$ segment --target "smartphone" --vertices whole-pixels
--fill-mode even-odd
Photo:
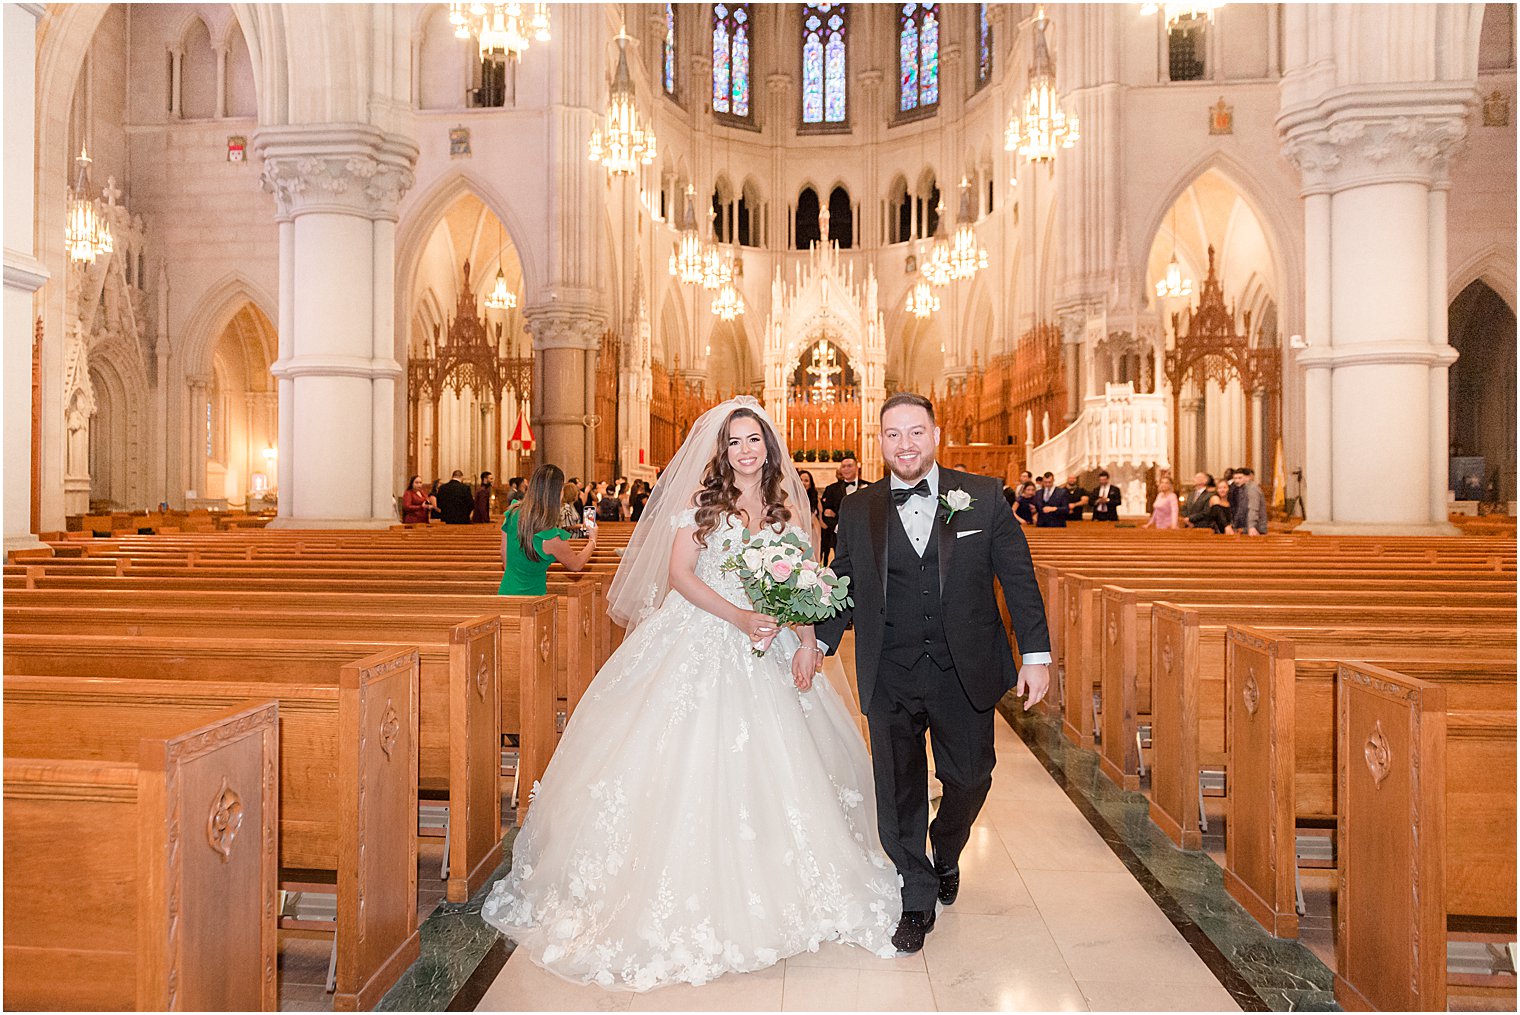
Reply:
[[[595,507],[587,506],[583,512],[583,518],[584,524],[587,529],[593,529],[597,526]]]

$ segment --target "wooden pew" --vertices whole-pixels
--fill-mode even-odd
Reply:
[[[1490,610],[1333,607],[1302,610],[1289,607],[1203,606],[1157,603],[1152,610],[1153,693],[1150,819],[1180,847],[1197,849],[1202,842],[1199,822],[1200,768],[1229,770],[1225,677],[1228,627],[1249,626],[1277,637],[1293,639],[1307,655],[1341,658],[1358,655],[1384,659],[1427,654],[1432,639],[1444,640],[1460,629],[1465,653],[1473,658],[1512,658],[1516,642],[1514,614]],[[1305,779],[1300,795],[1309,814],[1323,802],[1330,816],[1328,786]],[[1298,695],[1308,707],[1323,690],[1309,685]]]
[[[1147,598],[1182,598],[1182,592],[1243,591],[1238,578],[1228,575],[1209,577],[1178,576],[1147,568],[1141,572],[1114,567],[1072,572],[1037,564],[1037,573],[1045,573],[1044,585],[1052,590],[1046,613],[1061,616],[1060,632],[1055,638],[1055,660],[1063,675],[1063,732],[1073,743],[1090,748],[1096,741],[1092,697],[1101,684],[1102,664],[1101,638],[1102,589],[1108,585],[1134,589],[1138,593],[1153,593]],[[1333,591],[1351,583],[1369,588],[1481,591],[1513,594],[1514,578],[1508,575],[1434,570],[1430,568],[1370,567],[1333,568],[1302,558],[1294,564],[1252,569],[1249,591],[1262,593],[1261,602],[1290,600],[1297,591]],[[1136,645],[1136,664],[1139,668],[1137,708],[1143,713],[1150,712],[1148,655],[1142,642]],[[1143,638],[1147,632],[1142,624],[1136,634]]]
[[[64,610],[8,605],[3,609],[6,631],[19,634],[118,635],[148,638],[197,638],[211,632],[237,639],[362,641],[369,645],[416,645],[420,648],[419,792],[448,803],[445,887],[449,902],[465,902],[501,862],[500,767],[500,620],[492,614],[455,623],[453,617],[435,618],[417,614],[377,615],[352,612],[307,613],[302,611],[210,610],[204,606],[175,609],[155,609],[140,605],[118,610]]]
[[[1152,695],[1152,600],[1132,590],[1106,585],[1102,591],[1101,637],[1102,739],[1099,762],[1109,779],[1125,789],[1138,789],[1139,775],[1138,719],[1155,711]],[[1333,591],[1305,591],[1294,593],[1267,593],[1246,589],[1217,592],[1196,592],[1168,597],[1180,603],[1208,610],[1273,609],[1320,613],[1351,623],[1376,620],[1377,611],[1389,610],[1388,618],[1400,622],[1425,623],[1420,607],[1431,610],[1431,621],[1515,623],[1514,593],[1477,593],[1462,597],[1463,606],[1453,606],[1451,592],[1362,590],[1350,585]],[[1164,598],[1166,593],[1146,593]],[[1258,623],[1246,617],[1244,623]]]
[[[503,597],[492,594],[436,595],[401,593],[250,592],[221,589],[196,592],[136,591],[113,584],[110,588],[10,590],[5,595],[7,609],[59,611],[199,610],[220,613],[244,610],[256,612],[285,611],[300,615],[307,637],[348,639],[348,620],[363,615],[368,621],[381,622],[412,617],[457,620],[475,613],[490,611],[500,618],[501,732],[519,737],[519,776],[524,790],[518,794],[517,822],[521,824],[527,810],[527,788],[543,775],[556,743],[554,673],[556,635],[553,599],[549,597]],[[403,626],[384,628],[394,641],[412,637]]]
[[[370,1009],[419,955],[416,852],[418,651],[410,648],[372,652],[369,647],[311,642],[289,643],[8,635],[4,639],[6,705],[32,694],[60,695],[72,685],[104,706],[122,707],[147,702],[163,712],[178,707],[191,717],[213,707],[262,695],[280,702],[279,853],[288,880],[336,882],[336,1010]]]
[[[1516,713],[1449,710],[1443,687],[1375,666],[1347,662],[1340,667],[1337,680],[1339,813],[1337,829],[1341,847],[1337,894],[1335,996],[1347,1010],[1447,1011],[1447,942],[1464,917],[1506,921],[1512,940],[1515,917]]]
[[[277,801],[278,709],[274,702],[247,702],[226,710],[205,709],[139,723],[138,709],[101,711],[70,697],[54,699],[41,708],[6,695],[4,716],[5,896],[4,949],[4,1006],[11,1010],[276,1010]]]
[[[9,573],[4,578],[4,590],[27,588],[52,589],[123,589],[209,592],[233,588],[248,592],[329,592],[431,595],[493,595],[496,583],[438,577],[430,572],[415,577],[384,572],[307,570],[256,566],[249,569],[193,568],[155,569],[131,567],[121,576],[88,575],[80,576],[47,568],[44,574],[21,578]],[[599,625],[593,621],[599,586],[588,582],[567,583],[553,587],[558,630],[555,641],[556,687],[560,699],[572,704],[578,702],[597,670]]]
[[[1226,666],[1227,722],[1231,778],[1224,878],[1228,891],[1275,936],[1292,937],[1297,935],[1295,830],[1300,821],[1333,822],[1337,817],[1335,738],[1335,680],[1340,660],[1350,650],[1365,660],[1386,660],[1403,674],[1441,686],[1452,709],[1514,712],[1517,703],[1513,630],[1507,644],[1488,651],[1469,647],[1469,629],[1390,632],[1392,637],[1379,641],[1376,632],[1332,635],[1327,643],[1304,637],[1302,655],[1295,639],[1274,632],[1230,626],[1228,633]]]

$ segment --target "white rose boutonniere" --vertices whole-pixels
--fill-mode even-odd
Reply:
[[[964,489],[953,489],[940,496],[940,502],[946,511],[945,521],[947,525],[959,512],[969,511],[975,501]]]

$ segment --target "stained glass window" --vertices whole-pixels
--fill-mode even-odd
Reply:
[[[713,5],[713,110],[747,119],[750,115],[751,76],[750,25],[750,5],[746,3],[732,4],[718,3]]]
[[[676,87],[676,17],[673,3],[666,3],[664,7],[665,29],[663,44],[663,81],[664,89],[667,94],[674,95]]]
[[[808,3],[802,5],[803,123],[840,123],[845,121],[847,110],[846,76],[847,20],[846,5],[833,3]]]
[[[899,25],[900,111],[905,112],[937,104],[939,96],[939,3],[908,3],[902,5]]]
[[[987,4],[981,2],[978,7],[979,58],[978,71],[978,87],[989,81],[992,75],[993,57],[993,49],[992,28],[988,21]]]

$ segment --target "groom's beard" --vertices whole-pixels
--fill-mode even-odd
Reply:
[[[886,459],[888,470],[900,480],[906,483],[913,484],[925,477],[935,464],[936,460],[932,455],[927,456],[921,455],[918,462],[918,467],[910,473],[901,471],[897,465],[895,459]]]

